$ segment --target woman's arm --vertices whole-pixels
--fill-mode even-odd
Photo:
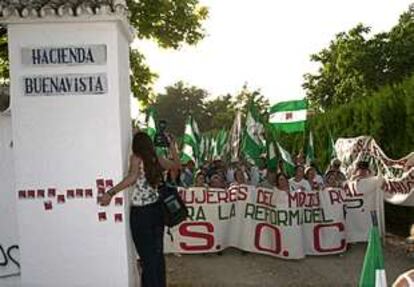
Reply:
[[[98,198],[98,202],[103,206],[108,206],[111,201],[112,197],[119,192],[129,187],[135,183],[139,175],[140,171],[139,167],[141,159],[135,156],[136,155],[131,155],[130,158],[129,166],[129,170],[128,174],[123,180],[108,191],[102,196]]]
[[[158,157],[161,167],[166,170],[179,170],[180,168],[180,160],[178,154],[177,148],[175,140],[171,135],[170,137],[170,142],[169,151],[171,155],[172,159],[172,160],[167,159],[161,156]]]

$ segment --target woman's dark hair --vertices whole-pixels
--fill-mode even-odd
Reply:
[[[132,150],[134,154],[142,159],[144,167],[145,177],[148,182],[152,187],[156,187],[160,183],[162,174],[162,168],[159,162],[152,142],[150,138],[146,133],[142,132],[137,132],[134,136],[132,146]]]

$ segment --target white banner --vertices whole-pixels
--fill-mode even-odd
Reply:
[[[208,253],[220,251],[228,247],[235,247],[245,251],[264,254],[287,259],[298,259],[303,258],[307,255],[320,255],[340,253],[345,251],[348,236],[350,242],[361,241],[366,241],[369,227],[371,226],[369,211],[376,210],[379,215],[382,209],[377,205],[376,190],[372,181],[362,184],[356,184],[358,190],[353,194],[347,189],[335,189],[329,188],[319,192],[297,192],[289,193],[275,189],[266,189],[243,185],[235,185],[226,190],[198,188],[180,189],[179,191],[190,212],[190,219],[173,229],[174,242],[169,236],[165,236],[166,252],[191,253]],[[359,201],[357,205],[351,205],[357,196]],[[348,232],[351,228],[355,228],[353,232]],[[363,222],[362,226],[357,224]]]
[[[341,138],[337,140],[335,147],[338,157],[341,161],[348,179],[352,175],[355,170],[357,162],[361,160],[368,161],[370,165],[370,169],[377,175],[383,176],[384,180],[382,187],[384,194],[385,201],[395,204],[410,206],[414,206],[414,152],[413,152],[401,159],[395,160],[388,158],[377,144],[373,138],[369,137],[358,137],[356,138]]]

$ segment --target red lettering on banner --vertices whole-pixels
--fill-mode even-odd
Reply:
[[[295,203],[295,208],[297,205],[298,197],[298,193],[296,192],[289,192],[288,195],[288,205],[290,209],[292,206],[292,202]]]
[[[214,246],[214,234],[210,234],[214,232],[214,227],[211,223],[207,222],[185,222],[180,225],[179,230],[179,234],[183,237],[199,239],[205,240],[205,244],[192,245],[188,243],[184,242],[179,242],[180,248],[186,251],[206,251],[211,250]],[[207,233],[203,233],[198,231],[191,231],[191,227],[205,227]]]
[[[297,207],[306,207],[311,208],[320,206],[320,197],[319,193],[296,192],[295,192],[292,192],[288,193],[288,204],[290,209],[292,206]]]
[[[248,195],[248,191],[247,187],[243,186],[241,187],[239,187],[238,200],[243,200],[243,201],[247,199]]]
[[[329,193],[331,205],[334,205],[336,203],[340,204],[344,202],[344,199],[342,195],[341,190],[337,189],[329,189],[328,191]]]
[[[234,187],[230,187],[228,190],[229,196],[229,201],[231,202],[233,202],[237,201],[237,196],[239,189],[240,188]]]
[[[321,234],[321,230],[324,228],[334,228],[338,229],[338,232],[344,232],[345,228],[344,224],[340,222],[339,223],[325,224],[320,224],[315,226],[314,229],[314,246],[315,250],[322,253],[326,253],[339,251],[344,250],[346,246],[346,242],[344,238],[340,240],[340,245],[336,247],[327,248],[323,248],[321,245],[321,238],[320,240]]]
[[[265,191],[261,189],[257,189],[257,204],[262,204],[271,207],[276,207],[276,206],[272,204],[272,202],[273,192]]]
[[[255,232],[255,245],[256,249],[261,250],[259,251],[269,252],[273,254],[280,254],[282,248],[281,243],[281,234],[278,228],[272,225],[265,223],[259,223],[261,224],[257,224]],[[275,245],[272,249],[271,245],[270,247],[262,246],[261,243],[262,231],[265,227],[271,231],[272,231],[275,244]]]
[[[194,201],[195,203],[200,204],[204,203],[209,200],[207,199],[208,195],[206,191],[207,190],[203,190],[200,192],[198,192],[194,190],[191,190],[191,191],[194,195],[195,200]],[[201,200],[198,195],[199,194],[201,194],[202,195]]]
[[[363,196],[363,194],[358,192],[357,185],[357,181],[352,181],[354,182],[349,182],[344,186],[344,190],[347,196],[352,197]]]
[[[210,204],[215,204],[219,203],[218,198],[218,193],[219,193],[216,189],[216,191],[207,190],[207,203]]]
[[[228,201],[228,195],[227,190],[222,190],[224,191],[217,191],[218,193],[218,203],[227,203]]]

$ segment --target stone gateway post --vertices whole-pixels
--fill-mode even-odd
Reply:
[[[97,196],[122,178],[127,171],[131,135],[129,65],[129,47],[132,37],[127,20],[127,9],[125,1],[110,0],[90,1],[63,0],[23,1],[10,0],[1,2],[0,21],[8,26],[8,35],[10,66],[10,86],[15,187],[22,286],[36,287],[77,286],[137,286],[139,277],[136,273],[135,255],[129,233],[127,198],[123,195],[117,196],[108,208],[102,208],[97,203]]]

